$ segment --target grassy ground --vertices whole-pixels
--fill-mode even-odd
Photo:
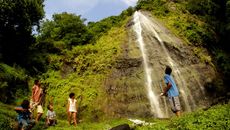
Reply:
[[[79,123],[76,127],[72,125],[70,127],[69,125],[67,121],[68,120],[58,120],[58,124],[55,126],[51,126],[47,129],[50,130],[64,130],[62,129],[69,130],[107,130],[113,127],[124,123],[130,123],[128,124],[132,123],[127,120],[122,119],[118,119],[116,120],[109,120],[101,122],[83,122]],[[33,128],[38,130],[39,129],[44,128],[43,123],[40,123],[37,127]]]
[[[16,112],[13,111],[13,106],[11,106],[3,104],[0,102],[0,129],[9,130],[13,127],[14,127],[16,116]]]
[[[174,117],[170,119],[161,119],[163,120],[157,119],[139,119],[153,124],[151,125],[145,125],[147,126],[133,124],[132,122],[127,119],[122,118],[120,119],[111,119],[95,122],[85,122],[83,121],[79,123],[76,127],[72,126],[69,126],[67,120],[58,120],[58,124],[55,126],[50,127],[46,128],[48,130],[107,130],[118,125],[123,124],[128,124],[133,128],[136,130],[185,130],[183,129],[190,130],[196,130],[200,129],[211,130],[225,130],[230,129],[230,101],[228,104],[218,105],[214,106],[207,110],[198,110],[194,112],[190,113],[184,113],[180,118]],[[16,112],[13,111],[13,107],[11,106],[0,103],[0,129],[3,130],[8,130],[12,129],[13,125],[15,124]],[[38,130],[45,129],[44,116],[43,117],[40,121],[33,129],[34,130]]]

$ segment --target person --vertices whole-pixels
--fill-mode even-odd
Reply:
[[[36,121],[37,123],[40,119],[43,113],[43,109],[41,103],[41,102],[43,91],[41,87],[41,84],[39,80],[35,80],[34,82],[34,86],[32,88],[32,96],[31,107],[31,111],[33,111],[36,107],[37,109],[37,114]]]
[[[30,111],[29,112],[29,108],[30,102],[27,100],[22,100],[24,101],[20,104],[22,105],[14,108],[14,109],[18,114],[17,118],[19,126],[21,130],[28,130],[32,129],[33,125],[34,127],[35,122],[32,118],[32,115]]]
[[[74,93],[70,93],[69,96],[67,108],[67,112],[68,116],[69,125],[71,125],[71,117],[73,117],[73,122],[75,126],[77,125],[77,121],[76,117],[77,113],[77,100],[75,98],[75,94]]]
[[[166,66],[165,72],[164,81],[166,84],[166,86],[163,91],[160,95],[163,96],[168,96],[169,102],[170,102],[171,110],[178,116],[180,116],[181,107],[179,99],[179,92],[175,82],[172,76],[171,75],[172,69],[168,66]]]
[[[46,116],[46,125],[49,126],[55,126],[57,124],[56,115],[55,111],[53,109],[53,105],[51,104],[50,103],[47,107],[48,110]]]

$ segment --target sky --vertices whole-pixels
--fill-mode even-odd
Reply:
[[[77,15],[81,15],[82,18],[86,18],[87,20],[87,22],[92,21],[94,21],[95,22],[100,20],[109,16],[115,15],[119,15],[122,11],[126,9],[130,6],[135,6],[137,0],[45,0],[45,9],[46,17],[44,18],[51,19],[52,19],[52,15],[55,13],[61,13],[63,12],[74,13]]]

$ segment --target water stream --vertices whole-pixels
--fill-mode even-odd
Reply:
[[[135,21],[134,29],[137,35],[137,40],[142,54],[144,65],[144,69],[146,77],[146,88],[148,93],[148,97],[150,102],[151,107],[151,111],[156,114],[157,117],[163,117],[162,110],[161,111],[160,106],[156,95],[152,89],[152,79],[151,75],[152,71],[148,64],[148,58],[146,54],[145,44],[143,40],[142,33],[142,29],[140,21],[139,13],[135,13],[134,16],[134,23]]]
[[[192,109],[196,107],[196,104],[193,97],[188,85],[183,75],[180,70],[180,68],[176,61],[174,61],[170,54],[168,49],[165,46],[164,42],[160,36],[161,36],[170,40],[173,40],[165,32],[161,30],[161,28],[158,24],[151,20],[151,18],[146,16],[140,12],[135,12],[134,17],[134,26],[133,28],[136,34],[137,38],[137,42],[141,52],[143,59],[144,70],[146,79],[146,85],[145,85],[147,90],[148,96],[152,111],[158,117],[166,117],[168,116],[167,112],[168,112],[166,104],[166,102],[164,99],[160,99],[158,95],[159,95],[159,89],[158,85],[160,81],[163,77],[164,71],[160,72],[159,73],[158,68],[162,68],[162,65],[159,65],[154,58],[151,58],[151,55],[160,57],[161,60],[158,62],[163,62],[163,64],[171,66],[173,71],[173,75],[179,87],[181,97],[183,101],[185,108],[186,111],[192,111]],[[143,38],[144,36],[142,35],[147,35],[148,37]],[[146,41],[146,38],[150,38],[148,39]],[[201,86],[200,84],[199,82],[199,86]],[[176,41],[171,41],[174,42]]]

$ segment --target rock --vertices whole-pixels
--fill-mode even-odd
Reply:
[[[119,125],[110,129],[111,130],[132,130],[128,124],[123,124]]]

